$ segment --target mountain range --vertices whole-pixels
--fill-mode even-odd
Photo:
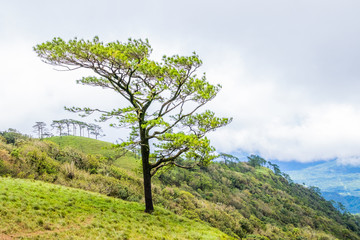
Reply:
[[[339,164],[336,159],[330,161],[322,162],[308,166],[305,165],[298,167],[298,170],[290,170],[286,171],[294,182],[308,186],[315,186],[321,189],[322,194],[327,200],[331,200],[342,203],[350,213],[360,213],[360,167],[348,165]],[[287,168],[291,168],[289,163]]]

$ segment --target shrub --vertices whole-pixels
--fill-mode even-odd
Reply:
[[[26,135],[24,135],[19,132],[15,129],[10,128],[6,131],[0,132],[0,134],[7,144],[11,144],[15,145],[17,141],[22,140],[24,140],[25,141],[30,139],[30,137]]]
[[[12,150],[11,155],[11,156],[15,158],[19,158],[20,154],[20,149],[16,148]]]
[[[30,161],[31,165],[35,168],[36,172],[40,175],[44,173],[49,173],[47,174],[55,173],[58,171],[59,167],[59,163],[52,159],[53,158],[48,157],[46,153],[41,151],[37,149],[32,150],[34,151],[29,151],[26,155],[27,160]]]
[[[4,175],[10,173],[10,168],[11,166],[9,162],[11,157],[7,151],[3,149],[0,149],[0,175]]]
[[[71,179],[75,178],[77,169],[76,170],[76,166],[75,166],[74,162],[70,162],[72,163],[65,163],[61,166],[61,170],[67,178]]]
[[[92,155],[90,154],[86,156],[87,157],[83,159],[83,167],[85,170],[89,170],[91,174],[97,173],[97,171],[105,162],[106,164],[106,160],[103,156],[96,154],[98,155]]]

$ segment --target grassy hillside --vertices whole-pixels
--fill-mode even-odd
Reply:
[[[202,223],[193,221],[176,215],[160,208],[156,208],[156,212],[150,215],[143,212],[143,206],[139,204],[109,197],[98,194],[37,181],[26,180],[0,177],[0,239],[24,238],[29,239],[232,239],[223,233]]]
[[[177,209],[178,213],[184,214],[190,217],[199,217],[206,220],[226,232],[226,226],[239,236],[246,237],[252,234],[259,236],[266,236],[271,239],[360,239],[360,227],[359,220],[348,214],[342,214],[319,194],[316,188],[306,188],[301,185],[290,182],[280,176],[275,175],[271,170],[262,167],[258,168],[251,167],[245,163],[232,163],[227,165],[219,163],[215,163],[208,167],[195,171],[186,171],[182,169],[175,169],[161,174],[159,178],[163,186],[177,186],[198,197],[189,198],[191,203],[181,207],[176,200],[178,196],[169,189],[168,198],[174,202],[172,208]],[[204,199],[208,202],[218,204],[217,208],[222,209],[223,215],[219,216],[209,213],[203,218],[203,212],[196,206],[201,205],[199,199]]]
[[[112,147],[113,144],[106,142],[85,137],[73,136],[64,136],[60,137],[56,135],[55,137],[47,138],[46,141],[52,141],[56,143],[61,147],[69,147],[74,148],[81,151],[86,154],[100,154],[108,158],[113,159],[114,164],[120,167],[125,169],[132,170],[136,169],[140,167],[140,161],[136,158],[134,154],[128,153],[124,157],[122,152]]]
[[[177,168],[159,172],[153,181],[154,199],[156,206],[165,208],[178,215],[197,221],[203,221],[231,236],[240,239],[335,239],[359,239],[360,227],[359,218],[340,212],[319,195],[316,188],[306,188],[301,185],[293,183],[263,167],[255,168],[244,162],[237,163],[215,163],[206,168],[187,170]],[[92,139],[75,138],[68,144],[64,144],[64,140],[70,137],[62,137],[63,143],[57,144],[48,140],[43,141],[20,139],[13,144],[8,144],[0,140],[0,174],[15,177],[41,180],[61,185],[83,189],[130,201],[143,203],[143,191],[141,175],[137,172],[128,167],[123,167],[110,153],[113,149],[98,148],[97,144],[105,144]],[[88,153],[81,152],[72,142],[86,141],[90,143],[86,145],[91,150],[82,149]],[[125,158],[125,162],[135,165],[139,162],[131,163],[134,159]]]
[[[108,150],[111,149],[112,144],[108,142],[106,142],[99,140],[95,140],[91,138],[76,136],[53,136],[55,137],[46,138],[46,140],[52,141],[56,143],[61,147],[64,147],[68,146],[73,147],[87,154],[107,154],[112,151]]]

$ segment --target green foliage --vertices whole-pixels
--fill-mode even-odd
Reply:
[[[86,137],[73,136],[69,136],[63,137],[56,136],[48,138],[45,140],[53,142],[62,147],[68,146],[81,151],[82,152],[86,154],[101,154],[105,155],[109,152],[108,149],[111,148],[112,144],[107,142],[99,141],[93,141],[93,139],[86,138]]]
[[[360,227],[359,218],[344,212],[339,212],[331,203],[324,200],[315,188],[305,188],[304,186],[288,182],[283,176],[277,175],[267,168],[261,167],[255,168],[244,162],[228,162],[227,164],[219,163],[214,163],[206,167],[188,170],[177,168],[170,168],[166,171],[161,171],[153,182],[155,203],[175,213],[197,221],[203,221],[231,236],[244,239],[348,239],[359,239]],[[3,175],[41,180],[100,193],[122,199],[143,203],[142,191],[143,187],[140,175],[129,168],[121,168],[121,161],[103,161],[100,152],[105,153],[112,149],[101,149],[101,141],[90,139],[98,144],[87,142],[95,147],[90,155],[64,144],[60,146],[52,142],[35,140],[27,141],[16,147],[8,144],[0,145],[0,160],[5,166],[6,172],[0,172]],[[58,165],[57,171],[53,173],[47,172],[47,165],[33,164],[42,162],[49,163],[56,161]],[[43,223],[35,226],[44,226],[49,222],[42,218]],[[97,166],[95,171],[89,166]],[[62,138],[66,138],[73,139],[70,135]],[[37,204],[37,208],[41,209],[41,204]],[[80,140],[86,138],[76,138]]]
[[[26,159],[36,170],[39,175],[46,173],[49,174],[55,173],[57,172],[59,167],[59,163],[55,161],[51,158],[44,152],[41,151],[37,149],[35,149],[31,151],[28,151],[26,155]]]
[[[261,157],[257,155],[252,155],[248,157],[247,156],[249,165],[254,166],[252,167],[257,167],[264,166],[267,162],[266,160]]]
[[[97,141],[85,137],[71,136],[67,136],[65,137],[55,137],[47,138],[47,141],[50,141],[56,143],[63,148],[66,153],[61,156],[56,157],[57,160],[70,162],[75,159],[83,158],[87,155],[100,155],[107,159],[107,161],[111,162],[120,167],[130,170],[136,169],[140,167],[140,163],[131,152],[127,152],[121,149],[116,147],[114,149],[113,144],[106,142],[97,140]],[[75,154],[76,156],[71,156]]]
[[[102,76],[98,77],[85,77],[77,82],[81,84],[113,89],[129,101],[129,106],[111,111],[99,111],[104,115],[99,119],[103,121],[115,116],[119,123],[113,123],[112,126],[134,126],[145,133],[141,141],[142,145],[154,138],[165,142],[156,153],[158,163],[156,167],[163,166],[163,162],[173,162],[175,158],[188,151],[193,151],[187,157],[201,156],[194,152],[199,149],[202,157],[195,160],[207,162],[214,157],[204,157],[215,149],[210,148],[208,140],[204,141],[186,141],[186,147],[182,149],[174,138],[179,139],[184,137],[184,132],[174,133],[177,127],[181,128],[188,127],[192,134],[187,133],[188,137],[201,139],[208,132],[229,123],[231,119],[215,117],[214,113],[207,111],[201,114],[192,115],[196,110],[215,97],[221,86],[210,85],[204,76],[198,79],[194,73],[203,63],[195,53],[191,56],[187,57],[177,55],[170,57],[164,56],[161,63],[149,59],[152,50],[148,41],[129,39],[128,43],[114,42],[104,44],[96,37],[91,41],[74,39],[66,42],[60,38],[55,38],[51,41],[37,45],[34,49],[42,59],[51,64],[62,66],[89,68]],[[88,108],[67,108],[73,112],[83,112],[87,115],[100,110]],[[197,107],[192,111],[184,114],[184,109],[188,102],[196,103]],[[157,103],[161,104],[158,109],[151,113],[149,111],[149,106]],[[141,143],[138,141],[130,141],[131,145]],[[168,154],[175,151],[174,155]],[[124,145],[130,147],[128,143]],[[170,117],[165,118],[166,114]]]
[[[259,167],[254,171],[253,167],[248,168],[246,163],[238,163],[232,162],[228,164],[213,164],[205,169],[200,169],[192,173],[179,169],[173,169],[167,172],[163,172],[158,176],[163,186],[170,186],[185,189],[195,196],[191,201],[195,207],[189,209],[190,204],[180,205],[181,201],[175,201],[181,196],[174,194],[169,196],[169,188],[163,197],[179,203],[175,205],[165,201],[160,203],[165,207],[177,209],[176,212],[185,213],[195,219],[199,218],[229,234],[233,234],[243,238],[254,239],[317,239],[321,236],[329,239],[342,238],[343,234],[341,229],[350,228],[354,231],[348,239],[359,239],[360,227],[360,222],[353,217],[349,220],[318,194],[320,193],[313,189],[308,189],[300,185],[289,182],[281,176],[274,174],[266,168]],[[213,204],[204,209],[204,203],[199,199],[204,199]],[[217,210],[214,216],[208,213]],[[304,228],[311,226],[311,232]],[[231,218],[224,218],[229,214]],[[297,228],[288,228],[293,225]],[[231,209],[230,214],[227,209]],[[217,217],[219,214],[222,218]]]
[[[281,176],[283,174],[280,169],[278,165],[277,164],[273,164],[270,162],[268,162],[269,166],[271,166],[272,167],[275,174],[276,175]]]
[[[5,140],[6,143],[15,145],[18,141],[25,140],[29,139],[29,136],[24,135],[19,132],[15,129],[10,128],[6,131],[4,131],[0,132],[0,135],[3,142]]]
[[[4,149],[0,149],[0,175],[8,175],[6,174],[10,173],[10,164],[9,160],[11,159],[11,156],[8,151]]]
[[[219,157],[223,159],[225,164],[227,165],[227,164],[239,161],[239,159],[237,157],[230,154],[225,153],[221,153],[220,152]]]
[[[117,41],[105,44],[96,37],[92,40],[73,39],[66,42],[60,37],[35,46],[34,51],[47,63],[70,69],[84,68],[92,70],[97,76],[84,77],[76,82],[81,84],[111,89],[121,95],[127,102],[125,106],[108,111],[86,107],[82,108],[74,107],[66,109],[72,112],[80,112],[83,117],[96,112],[101,112],[100,122],[115,118],[116,123],[111,123],[110,126],[117,127],[130,127],[132,131],[127,142],[121,143],[119,147],[132,150],[137,147],[141,147],[142,167],[145,193],[146,211],[153,212],[151,177],[155,175],[160,168],[174,166],[187,168],[197,165],[207,165],[216,157],[215,150],[205,136],[207,133],[230,123],[232,119],[216,117],[214,113],[208,110],[200,114],[195,112],[215,97],[221,88],[221,85],[212,85],[207,80],[205,74],[198,78],[195,72],[203,63],[195,52],[190,56],[163,56],[162,60],[158,62],[150,58],[152,49],[148,41],[130,39],[125,43]],[[177,160],[183,157],[194,163],[190,166],[181,166]],[[54,121],[54,126],[58,128],[61,136],[62,124]]]

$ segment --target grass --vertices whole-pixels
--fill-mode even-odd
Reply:
[[[60,137],[57,136],[53,137],[44,139],[57,143],[61,147],[65,147],[67,146],[75,148],[87,154],[100,154],[104,156],[116,158],[114,164],[119,167],[123,168],[127,170],[134,170],[140,168],[140,160],[135,158],[135,156],[131,153],[125,155],[121,157],[116,157],[117,153],[117,150],[113,148],[111,143],[85,137],[73,136],[64,136]]]
[[[230,237],[218,230],[210,227],[202,222],[197,222],[181,217],[161,208],[156,208],[155,214],[147,214],[143,212],[143,205],[108,197],[98,194],[37,181],[0,177],[0,239],[12,239],[16,238],[23,239],[231,239]]]
[[[47,138],[44,140],[49,140],[54,142],[61,146],[61,147],[70,146],[74,148],[78,149],[87,154],[108,154],[112,145],[111,143],[93,139],[91,138],[75,136],[56,136],[54,137]],[[110,149],[105,149],[108,148]]]

